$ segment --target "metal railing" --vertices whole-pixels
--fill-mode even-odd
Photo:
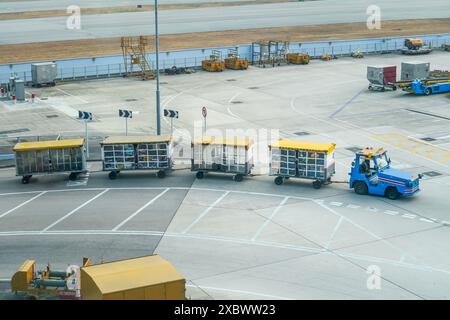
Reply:
[[[387,39],[359,40],[340,41],[330,42],[327,46],[324,42],[316,43],[291,43],[288,51],[294,53],[299,52],[306,53],[314,58],[319,57],[324,54],[331,54],[337,56],[342,56],[349,55],[355,51],[360,51],[367,54],[374,53],[388,53],[397,51],[403,48],[403,41],[404,37]],[[62,80],[66,81],[123,76],[125,73],[125,67],[123,63],[112,63],[110,64],[86,65],[85,66],[63,67],[58,68],[58,76],[57,80]],[[160,59],[160,64],[161,72],[174,66],[188,68],[196,68],[200,67],[203,60],[208,59],[207,55],[197,56],[190,56],[198,53],[199,50],[186,50],[177,52],[178,55],[183,54],[187,56],[180,58]],[[450,36],[431,35],[422,37],[426,39],[427,44],[434,48],[438,48],[450,41]],[[10,76],[15,75],[27,82],[31,82],[31,70],[25,71],[0,74],[0,83],[4,83],[9,81]],[[244,57],[252,61],[251,45],[244,45],[239,47],[242,52],[248,52],[240,55]],[[153,54],[149,53],[148,57],[152,70],[155,67]],[[122,60],[122,56],[115,56],[110,58],[117,61]],[[136,65],[134,71],[140,71],[139,66]],[[222,48],[222,52],[226,52],[226,48]]]

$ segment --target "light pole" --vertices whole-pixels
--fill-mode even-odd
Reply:
[[[159,68],[159,49],[158,16],[158,2],[159,1],[155,0],[154,10],[155,14],[155,40],[156,62],[156,87],[157,85],[156,92],[156,107],[157,127],[157,135],[161,135],[160,113],[160,89]]]

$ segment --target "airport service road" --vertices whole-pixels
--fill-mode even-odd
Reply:
[[[34,258],[42,268],[49,260],[55,267],[63,268],[68,264],[79,264],[83,256],[91,257],[96,262],[157,253],[172,261],[188,281],[188,296],[197,299],[210,298],[259,299],[270,298],[293,299],[299,298],[352,299],[391,299],[449,298],[450,261],[445,253],[449,250],[449,226],[435,214],[445,212],[444,193],[448,193],[450,181],[449,177],[423,183],[424,193],[415,198],[390,201],[383,198],[356,196],[343,185],[331,185],[317,191],[307,182],[293,181],[277,187],[269,177],[254,177],[241,183],[233,182],[229,176],[212,176],[195,181],[190,171],[177,171],[162,181],[151,174],[123,173],[118,180],[110,181],[103,172],[92,173],[84,186],[70,186],[67,177],[39,177],[26,187],[7,169],[2,171],[0,201],[0,278],[9,278],[24,259]],[[368,290],[366,268],[372,265],[379,266],[383,277],[382,290]],[[427,210],[419,210],[423,206],[432,206]]]
[[[123,6],[146,5],[153,5],[155,0],[129,0],[125,1],[121,0],[110,0],[106,2],[99,0],[45,0],[23,1],[12,1],[4,0],[0,1],[1,5],[0,13],[13,12],[39,11],[44,10],[63,10],[72,5],[76,5],[82,8],[118,7]],[[163,4],[209,3],[226,2],[239,2],[242,0],[159,0],[158,3]],[[250,0],[255,2],[259,0]]]
[[[380,6],[383,20],[439,18],[449,18],[450,4],[447,0],[429,0],[425,6],[423,1],[415,0],[409,1],[407,6],[401,1],[380,0],[376,1],[364,1],[356,0],[346,1],[327,0],[315,1],[240,6],[219,8],[208,8],[173,10],[165,10],[160,12],[160,34],[171,34],[214,31],[236,30],[241,29],[338,23],[363,22],[368,18],[366,11],[368,6],[376,4]],[[46,18],[0,21],[0,44],[6,44],[66,40],[98,38],[138,35],[153,33],[153,14],[149,12],[134,12],[130,13],[122,13],[82,16],[82,30],[66,30],[66,17]]]

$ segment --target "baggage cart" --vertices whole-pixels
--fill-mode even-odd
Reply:
[[[274,183],[280,186],[284,181],[292,177],[297,178],[309,179],[313,180],[313,187],[318,190],[322,185],[331,183],[331,178],[335,171],[335,161],[334,156],[335,144],[282,140],[280,140],[269,146],[270,154],[270,176],[276,176]]]
[[[168,135],[160,136],[114,136],[108,137],[101,143],[103,167],[103,171],[109,171],[109,179],[116,179],[117,175],[122,171],[143,170],[157,171],[158,178],[164,178],[167,172],[171,170],[173,165],[172,156],[172,138]]]
[[[16,176],[22,176],[22,183],[27,184],[33,175],[46,175],[60,173],[70,173],[69,180],[75,180],[80,173],[86,172],[86,151],[84,145],[84,139],[79,139],[57,140],[46,141],[28,142],[17,143],[14,148],[16,163]]]
[[[253,164],[252,148],[254,142],[249,138],[240,138],[230,139],[219,137],[203,137],[202,139],[194,140],[191,145],[192,149],[191,171],[196,171],[196,177],[201,180],[207,172],[230,173],[234,174],[233,179],[238,182],[242,181],[244,176],[250,175]]]

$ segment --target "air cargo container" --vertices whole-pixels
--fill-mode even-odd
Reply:
[[[367,66],[367,78],[370,83],[368,89],[371,90],[378,90],[383,91],[387,88],[394,90],[397,90],[395,85],[397,74],[397,70],[396,66]]]
[[[430,63],[416,61],[414,62],[403,62],[401,66],[401,80],[404,81],[412,81],[416,79],[426,79],[429,77],[430,69]]]

